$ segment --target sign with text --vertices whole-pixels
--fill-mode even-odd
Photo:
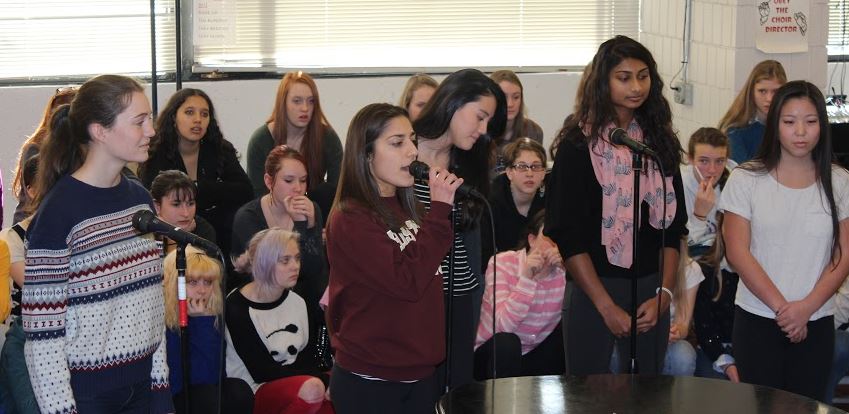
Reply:
[[[236,37],[235,31],[236,23],[236,0],[194,0],[193,5],[193,37],[194,45],[201,46],[222,46],[235,43]]]
[[[787,53],[806,52],[808,48],[808,38],[809,24],[818,24],[814,22],[809,22],[809,0],[755,0],[758,9],[757,20],[756,48],[767,53]]]

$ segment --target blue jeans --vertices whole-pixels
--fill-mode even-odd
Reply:
[[[691,344],[685,340],[678,340],[668,344],[662,374],[666,375],[681,376],[693,376],[696,366],[696,352]]]
[[[6,335],[6,340],[0,353],[0,396],[7,412],[11,414],[39,414],[39,408],[32,389],[25,359],[24,351],[25,337],[19,317],[13,323]]]
[[[835,390],[840,381],[849,371],[849,332],[842,330],[835,330],[835,342],[833,362],[825,397],[824,402],[828,404],[832,404]]]
[[[692,376],[696,368],[696,352],[690,343],[685,340],[679,340],[668,344],[666,354],[664,360],[664,365],[661,373],[664,375],[681,376]],[[611,358],[610,369],[611,373],[619,373],[619,357],[617,352],[613,352]]]

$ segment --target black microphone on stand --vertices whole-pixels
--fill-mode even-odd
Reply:
[[[645,144],[634,140],[629,137],[624,129],[620,128],[615,128],[609,132],[609,139],[611,143],[618,145],[625,145],[634,152],[648,155],[652,157],[657,157],[657,153],[655,151]]]
[[[429,166],[425,163],[415,160],[410,164],[409,169],[411,175],[418,179],[427,181],[429,178]],[[462,183],[457,189],[455,194],[460,197],[465,197],[470,195],[477,198],[486,200],[484,196],[476,190],[470,184]]]
[[[217,257],[220,251],[217,245],[210,241],[189,232],[183,230],[178,227],[157,218],[154,213],[148,210],[140,210],[133,215],[132,220],[133,227],[143,233],[148,233],[150,232],[160,234],[180,244],[191,244],[207,252],[211,257]]]

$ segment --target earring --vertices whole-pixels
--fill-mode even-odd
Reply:
[[[541,198],[545,196],[545,184],[543,184],[539,189],[538,191]]]

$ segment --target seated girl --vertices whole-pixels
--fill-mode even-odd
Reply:
[[[563,264],[558,248],[543,232],[544,210],[536,214],[527,226],[525,240],[519,250],[498,253],[489,263],[486,273],[486,285],[481,308],[481,316],[477,331],[475,358],[475,375],[479,380],[491,376],[493,341],[495,344],[498,364],[497,373],[499,377],[535,375],[561,375],[565,369],[565,360],[561,322],[561,310],[566,282]],[[493,319],[493,284],[495,291],[495,316]],[[493,322],[496,333],[493,338]],[[497,280],[492,282],[496,273]]]
[[[150,186],[150,190],[156,212],[159,219],[215,243],[217,242],[216,232],[210,223],[196,213],[197,187],[186,174],[178,170],[167,170],[159,173],[153,180]],[[166,253],[171,252],[177,246],[173,240],[165,239],[164,246]]]
[[[536,141],[526,137],[515,140],[504,148],[503,155],[506,165],[505,174],[496,175],[492,183],[492,192],[488,199],[492,209],[492,217],[495,223],[495,247],[497,252],[513,249],[523,241],[523,232],[528,223],[535,214],[545,207],[544,184],[546,173],[546,155],[543,146]],[[482,234],[482,259],[485,264],[492,255],[491,230],[488,215],[483,215]]]
[[[188,323],[191,413],[208,413],[217,412],[218,398],[217,394],[222,360],[221,348],[222,340],[219,323],[223,310],[223,297],[221,287],[223,271],[219,261],[207,256],[200,250],[191,246],[186,247],[186,292],[188,308]],[[183,389],[181,342],[178,308],[176,254],[176,248],[164,259],[164,288],[167,349],[167,360],[169,368],[169,379],[175,407],[178,413],[182,413]],[[243,380],[234,378],[225,378],[222,393],[222,412],[250,412],[253,406],[253,392]]]
[[[735,299],[740,276],[731,269],[725,257],[725,248],[722,232],[717,232],[714,244],[699,260],[698,265],[705,278],[697,293],[694,312],[695,330],[698,340],[696,375],[701,377],[726,378],[734,382],[740,381],[733,355],[732,342],[732,334],[735,315]],[[721,229],[723,218],[721,212],[717,214],[717,227]]]
[[[328,374],[319,370],[316,356],[317,316],[312,307],[308,307],[303,298],[291,290],[299,278],[300,254],[297,234],[283,229],[272,228],[258,232],[251,240],[247,251],[235,261],[237,269],[253,274],[253,281],[228,294],[226,314],[227,334],[227,375],[243,379],[250,385],[255,394],[254,413],[333,413],[327,394]]]

